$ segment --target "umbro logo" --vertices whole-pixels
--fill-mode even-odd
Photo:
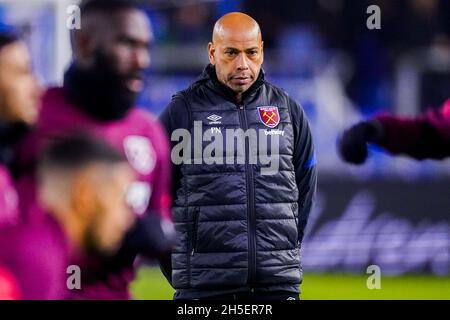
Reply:
[[[221,124],[221,121],[218,121],[222,119],[222,117],[214,114],[206,118],[211,121],[208,123],[210,124]]]

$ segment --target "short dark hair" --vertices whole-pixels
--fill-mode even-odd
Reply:
[[[83,134],[74,134],[72,135],[55,138],[45,147],[38,161],[38,167],[39,171],[44,170],[52,170],[56,169],[71,170],[77,170],[92,164],[100,163],[105,164],[117,164],[126,161],[122,155],[110,145],[101,139]]]
[[[16,42],[20,40],[20,37],[16,34],[12,32],[0,32],[0,51],[3,47]]]
[[[129,0],[84,0],[80,5],[81,17],[85,14],[94,12],[107,13],[112,13],[116,12],[120,10],[135,9],[140,9],[141,7],[137,1]]]

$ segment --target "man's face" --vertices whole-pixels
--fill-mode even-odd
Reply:
[[[22,42],[18,41],[3,47],[0,51],[0,118],[10,122],[17,122],[31,124],[36,123],[39,113],[39,103],[42,89],[32,71],[29,53],[25,45]]]
[[[135,177],[133,171],[129,168],[128,164],[118,164],[110,167],[108,178],[96,185],[95,192],[96,209],[93,213],[92,220],[89,229],[90,234],[87,236],[94,241],[91,245],[95,246],[97,251],[107,255],[112,254],[116,251],[125,234],[129,229],[134,221],[135,215],[127,204],[126,197],[127,192]]]
[[[218,80],[230,88],[237,94],[241,94],[248,90],[256,80],[260,72],[263,61],[263,44],[258,33],[241,31],[235,32],[227,32],[210,44],[208,46],[209,57],[210,61],[215,67]]]
[[[140,93],[143,89],[144,85],[144,72],[150,65],[150,43],[152,39],[151,27],[148,19],[143,12],[135,10],[123,10],[111,15],[110,27],[99,31],[97,50],[107,57],[108,61],[115,72],[120,78],[122,85],[130,92],[136,94]]]

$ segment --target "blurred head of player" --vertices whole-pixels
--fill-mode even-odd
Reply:
[[[135,178],[133,171],[125,160],[111,147],[104,142],[83,136],[75,136],[60,139],[52,144],[44,151],[39,163],[39,198],[42,206],[50,212],[62,226],[74,247],[104,256],[108,256],[115,253],[126,232],[134,222],[134,215],[127,204],[126,197],[127,190]]]
[[[37,79],[32,71],[30,56],[26,45],[16,36],[12,34],[0,33],[0,120],[7,123],[19,123],[32,124],[37,121],[39,111],[38,109],[40,97],[42,90]]]
[[[208,45],[208,53],[211,64],[215,66],[217,77],[219,81],[231,89],[235,92],[239,101],[243,93],[248,90],[257,79],[259,75],[263,61],[263,43],[260,28],[257,22],[252,18],[244,13],[234,12],[225,15],[216,22],[213,32],[212,41]]]
[[[80,104],[89,109],[98,118],[107,120],[122,118],[134,104],[137,96],[142,90],[144,86],[144,72],[150,65],[150,45],[152,38],[152,30],[148,16],[133,1],[117,0],[88,0],[81,3],[81,29],[74,31],[72,40],[74,62],[66,77],[65,86],[72,87],[74,97],[81,96]]]

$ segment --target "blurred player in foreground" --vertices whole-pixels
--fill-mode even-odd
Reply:
[[[30,56],[25,44],[15,34],[3,31],[0,35],[0,234],[3,233],[1,229],[17,223],[19,219],[18,204],[18,196],[13,181],[13,175],[17,174],[15,166],[16,162],[16,147],[27,131],[29,126],[36,122],[39,110],[38,106],[41,93],[41,88],[31,69]],[[11,271],[0,265],[0,299],[16,299],[20,297],[20,292],[17,281]],[[0,252],[4,249],[0,245]]]
[[[125,233],[131,226],[134,216],[126,202],[126,192],[134,178],[134,173],[124,158],[116,151],[105,143],[80,136],[62,139],[51,144],[44,152],[38,165],[39,195],[40,202],[49,214],[42,220],[4,229],[0,236],[0,266],[7,267],[12,273],[19,284],[21,299],[64,299],[67,295],[67,271],[71,263],[86,252],[94,252],[98,255],[110,256],[116,252]]]
[[[383,148],[394,155],[402,154],[419,160],[424,159],[442,159],[450,156],[450,100],[449,98],[439,110],[433,110],[412,119],[383,114],[366,121],[358,123],[347,130],[343,133],[339,146],[339,153],[345,161],[356,164],[361,164],[365,162],[368,156],[368,143],[374,144]]]
[[[37,119],[39,110],[38,106],[40,97],[42,91],[36,78],[32,72],[29,53],[27,48],[23,42],[16,36],[10,33],[0,33],[0,227],[17,222],[18,210],[18,199],[13,182],[13,174],[15,170],[16,156],[15,148],[26,132],[29,126],[35,123]]]
[[[145,111],[135,107],[135,102],[144,85],[144,72],[150,65],[150,46],[152,35],[150,23],[145,13],[131,1],[117,0],[92,0],[81,3],[81,30],[75,30],[72,38],[73,50],[73,62],[65,74],[63,87],[49,89],[43,97],[41,115],[36,128],[27,139],[21,154],[22,166],[32,169],[19,180],[18,187],[24,219],[28,221],[39,219],[45,215],[45,210],[36,205],[36,186],[34,166],[36,156],[47,140],[77,130],[88,132],[107,141],[125,156],[137,175],[137,180],[130,189],[129,199],[135,213],[140,216],[135,225],[127,235],[118,256],[111,261],[92,254],[83,266],[82,290],[72,292],[74,299],[130,299],[128,287],[134,276],[136,254],[154,258],[171,249],[170,194],[170,152],[167,138],[157,119]]]

